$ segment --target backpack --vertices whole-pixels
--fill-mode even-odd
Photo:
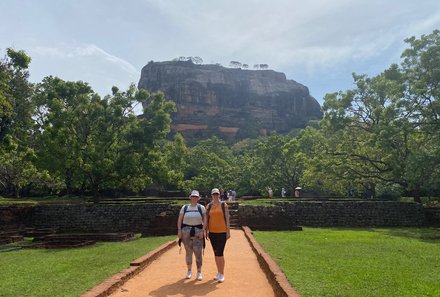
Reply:
[[[197,204],[197,208],[202,218],[202,222],[204,218],[201,206],[200,204]],[[190,205],[185,205],[184,208],[183,217],[184,217],[186,213],[189,206]],[[183,223],[183,219],[182,217],[182,221]]]
[[[223,201],[222,200],[221,205],[222,210],[225,223],[226,227],[227,225],[226,215],[225,212],[226,214],[225,207],[225,202]],[[211,208],[213,204],[213,202],[210,202],[208,205],[207,210],[208,222],[209,222],[209,215]],[[209,225],[209,223],[207,224]]]

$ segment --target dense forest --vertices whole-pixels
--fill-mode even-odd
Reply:
[[[412,196],[419,202],[422,195],[440,196],[440,31],[436,30],[430,34],[406,39],[407,49],[402,52],[400,64],[393,64],[375,77],[353,74],[354,89],[326,94],[323,106],[324,117],[321,121],[310,123],[305,129],[285,135],[273,135],[229,143],[217,137],[202,140],[190,148],[180,134],[170,135],[170,113],[176,108],[159,93],[150,93],[133,85],[123,92],[114,86],[108,96],[101,97],[84,81],[73,82],[50,76],[35,84],[28,82],[31,59],[24,51],[9,48],[0,62],[0,195],[16,197],[34,195],[123,195],[142,192],[149,188],[188,191],[193,188],[205,191],[215,186],[235,190],[241,195],[264,194],[270,186],[278,196],[282,186],[290,191],[298,185],[311,193],[330,195],[366,195],[374,197],[395,198],[404,195]],[[143,101],[148,101],[142,116],[136,116],[133,109]]]

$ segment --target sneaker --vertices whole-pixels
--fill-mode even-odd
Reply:
[[[214,280],[218,280],[220,273],[216,273],[218,274],[214,277]]]
[[[202,273],[201,272],[197,272],[197,280],[200,281],[202,280]]]
[[[217,279],[218,282],[220,283],[224,282],[225,278],[224,279],[224,275],[219,273]]]
[[[192,271],[190,270],[189,269],[186,275],[186,278],[189,279],[192,277]]]

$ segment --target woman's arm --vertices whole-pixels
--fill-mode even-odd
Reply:
[[[230,218],[229,209],[227,206],[225,209],[226,224],[227,234],[227,239],[231,238],[230,237]]]
[[[207,210],[206,213],[204,217],[204,223],[203,221],[204,230],[204,234],[206,239],[209,240],[208,236],[209,234],[208,218],[208,215],[209,217]]]
[[[183,214],[179,214],[178,221],[177,221],[178,237],[180,240],[182,237],[182,232],[181,227],[183,218]]]

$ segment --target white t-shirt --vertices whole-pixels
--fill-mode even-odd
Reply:
[[[201,216],[197,206],[198,205],[194,206],[189,205],[183,219],[183,224],[184,224],[192,226],[203,224],[203,219]],[[207,214],[206,213],[206,210],[204,206],[200,205],[203,215]],[[185,206],[183,206],[180,211],[180,214],[183,214]]]

